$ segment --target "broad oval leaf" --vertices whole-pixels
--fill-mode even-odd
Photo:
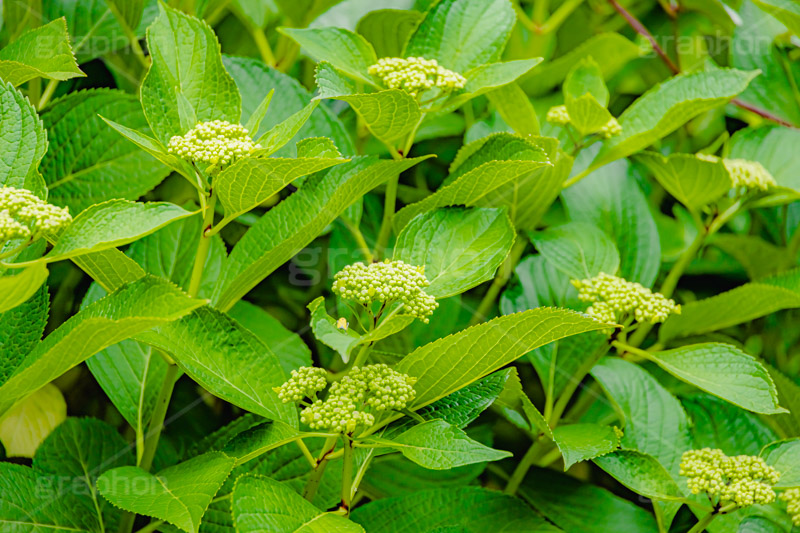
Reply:
[[[70,44],[67,29],[66,20],[62,17],[40,27],[30,30],[22,35],[0,51],[0,78],[16,86],[38,77],[62,81],[72,78],[85,76],[78,66]]]
[[[477,208],[443,208],[417,215],[403,230],[398,237],[394,249],[394,259],[425,268],[425,276],[431,284],[424,290],[436,298],[446,298],[466,291],[492,278],[512,247],[516,235],[505,209]]]
[[[800,487],[800,438],[772,442],[761,450],[760,455],[768,464],[780,472],[780,478],[778,482],[775,486],[781,488]]]
[[[643,496],[656,499],[682,499],[683,495],[675,480],[671,476],[657,460],[651,456],[634,450],[619,450],[593,459],[593,462],[618,481],[630,489]]]
[[[692,154],[670,154],[667,158],[656,152],[643,152],[635,156],[636,161],[643,163],[664,188],[691,211],[698,211],[707,205],[717,200],[732,188],[732,181],[721,159],[716,162],[702,159]]]
[[[0,424],[0,439],[7,457],[33,457],[35,452],[56,427],[67,418],[67,404],[61,391],[54,384],[47,384],[10,410]],[[3,519],[0,515],[0,524]]]
[[[619,266],[620,258],[615,244],[603,231],[592,225],[578,222],[574,222],[552,228],[531,234],[532,242],[540,253],[556,268],[567,274],[573,279],[584,279],[593,277],[602,272],[609,274],[615,274]]]
[[[383,91],[366,94],[337,95],[332,97],[348,103],[363,120],[367,127],[374,136],[388,145],[393,145],[399,141],[405,139],[419,124],[423,116],[417,100],[406,92],[400,89],[390,89]]]
[[[370,42],[378,58],[387,57],[401,57],[404,48],[411,34],[416,28],[424,16],[419,11],[395,9],[377,9],[368,13],[360,19],[356,27],[356,32]]]
[[[618,448],[619,444],[619,439],[612,427],[591,423],[581,423],[577,424],[558,425],[552,432],[553,438],[561,453],[564,461],[564,471],[568,470],[575,463],[592,459],[606,454]]]
[[[375,52],[369,42],[360,35],[351,31],[340,28],[327,27],[306,29],[292,28],[281,28],[280,32],[294,40],[313,57],[318,61],[325,61],[352,77],[370,85],[374,85],[372,77],[367,71],[369,67],[377,62]]]
[[[0,128],[3,132],[0,142],[0,185],[28,189],[38,193],[43,184],[36,170],[45,153],[47,146],[47,137],[43,126],[34,108],[27,99],[9,83],[0,81]]]

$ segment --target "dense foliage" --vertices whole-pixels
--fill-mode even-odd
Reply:
[[[0,527],[2,533],[85,532],[350,532],[787,533],[800,524],[800,268],[800,90],[800,4],[795,0],[10,0],[2,3],[0,75]]]

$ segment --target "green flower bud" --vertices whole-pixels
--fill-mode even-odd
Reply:
[[[775,179],[767,169],[763,167],[760,163],[743,159],[721,159],[731,178],[733,188],[741,187],[747,189],[756,189],[765,191],[772,187],[777,186]],[[707,154],[697,154],[697,157],[705,161],[716,162],[720,161],[719,157]]]
[[[359,302],[365,306],[377,301],[389,304],[400,301],[404,306],[403,313],[414,316],[426,323],[438,304],[433,297],[427,294],[423,289],[430,284],[424,274],[424,267],[416,267],[400,261],[387,261],[366,265],[360,262],[347,266],[334,276],[333,291],[343,298]]]
[[[561,105],[559,106],[554,106],[549,109],[546,116],[546,120],[551,123],[560,126],[566,126],[570,121],[569,113],[565,105]]]
[[[227,121],[214,120],[207,122],[199,123],[183,136],[173,136],[168,143],[168,152],[189,161],[205,163],[213,167],[219,168],[229,165],[236,159],[250,154],[261,146],[253,142],[247,129],[237,124],[232,124]]]
[[[0,243],[14,239],[31,238],[36,238],[44,232],[55,232],[70,224],[72,220],[67,208],[61,208],[47,203],[35,196],[31,191],[3,186],[0,190]]]
[[[614,136],[620,135],[622,132],[622,128],[616,118],[612,117],[598,132],[603,138],[608,139]]]
[[[783,492],[779,498],[787,504],[787,513],[791,516],[793,524],[796,526],[800,526],[800,488],[793,488]]]
[[[309,367],[303,367],[291,371],[291,378],[281,386],[273,389],[284,403],[299,401],[307,397],[313,397],[317,392],[322,391],[327,385],[326,372],[323,368]]]
[[[467,80],[462,76],[439,65],[436,59],[427,60],[421,57],[396,58],[382,58],[368,69],[369,74],[376,76],[381,79],[386,87],[401,89],[416,97],[418,93],[435,87],[445,91],[451,91],[464,88]]]
[[[580,280],[573,280],[572,284],[578,289],[578,296],[581,301],[593,303],[587,310],[587,314],[602,322],[608,323],[619,322],[625,314],[632,317],[639,322],[657,323],[665,321],[671,313],[680,314],[680,307],[674,301],[665,297],[659,293],[655,293],[640,284],[601,272],[595,278]]]

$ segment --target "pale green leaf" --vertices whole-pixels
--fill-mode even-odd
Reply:
[[[402,57],[402,53],[407,41],[424,16],[417,11],[394,9],[378,9],[368,13],[360,19],[356,27],[356,32],[368,40],[373,47],[378,58],[387,57]]]
[[[659,334],[660,339],[665,340],[710,332],[750,321],[783,309],[800,307],[800,269],[794,269],[789,271],[735,288],[708,298],[681,305],[681,314],[671,316],[660,329]]]
[[[296,409],[290,404],[284,404],[272,389],[281,385],[286,379],[286,375],[274,351],[253,333],[241,326],[225,314],[210,307],[202,307],[180,320],[137,335],[136,338],[169,353],[189,376],[213,394],[237,406],[270,419],[283,421],[293,426],[297,425]]]
[[[516,368],[512,367],[508,370],[510,374],[501,393],[494,404],[503,415],[516,426],[534,434],[540,433],[552,439],[553,435],[552,431],[544,417],[531,401],[524,391]]]
[[[612,427],[591,423],[560,425],[553,430],[553,439],[562,455],[564,463],[564,471],[568,470],[573,464],[598,457],[617,449],[619,440]]]
[[[140,96],[145,115],[156,137],[165,146],[173,135],[182,135],[187,132],[181,125],[178,93],[190,105],[198,121],[227,120],[233,123],[239,123],[241,112],[241,99],[235,83],[223,66],[220,51],[220,46],[214,33],[207,24],[160,3],[160,14],[147,31],[147,41],[152,63],[141,85]]]
[[[16,86],[38,77],[61,81],[77,77],[85,76],[78,66],[70,46],[65,19],[62,17],[38,28],[32,29],[22,35],[0,51],[0,78]]]
[[[237,466],[254,459],[273,449],[296,440],[304,435],[291,426],[278,421],[269,421],[241,432],[228,441],[222,449],[225,454],[236,459]]]
[[[593,462],[626,487],[643,496],[656,499],[681,499],[683,495],[675,480],[671,476],[657,460],[649,455],[632,450],[619,450],[593,459]]]
[[[800,487],[800,438],[774,442],[764,447],[761,451],[760,455],[768,464],[776,469],[780,474],[780,479],[776,485],[777,488],[781,488]]]
[[[137,97],[116,90],[98,89],[71,93],[49,105],[42,119],[47,130],[50,145],[41,165],[41,171],[50,191],[48,199],[53,204],[70,207],[70,213],[77,214],[94,204],[116,198],[134,200],[156,187],[171,171],[149,154],[115,133],[99,115],[135,130],[147,130],[148,126]]]
[[[302,497],[287,485],[266,477],[253,475],[245,475],[238,479],[234,488],[232,509],[237,532],[245,533],[364,533],[360,526],[339,515],[323,512]]]
[[[769,171],[779,185],[800,191],[800,164],[794,156],[793,151],[800,141],[800,130],[778,126],[764,126],[757,128],[747,128],[737,131],[732,137],[728,145],[730,158],[739,158],[759,162]]]
[[[0,441],[7,457],[33,457],[37,449],[53,430],[67,418],[67,405],[63,395],[57,387],[51,384],[47,384],[26,398],[9,411],[0,423]],[[0,514],[0,523],[3,518]]]
[[[48,277],[48,270],[42,261],[24,269],[19,274],[0,276],[0,313],[4,313],[15,308],[30,299],[42,285]]]
[[[439,470],[453,468],[469,464],[500,460],[512,456],[510,452],[492,449],[470,438],[460,429],[442,420],[430,420],[413,426],[404,432],[390,439],[376,438],[370,440],[382,445],[389,446],[398,450],[408,459],[426,468]]]
[[[585,94],[576,98],[568,98],[566,101],[566,106],[570,119],[570,123],[578,131],[581,136],[585,136],[597,133],[614,118],[595,98],[592,94]]]
[[[765,364],[776,387],[778,392],[779,403],[788,409],[789,413],[771,416],[765,419],[775,430],[779,435],[785,438],[800,436],[800,385],[783,373],[767,364]]]
[[[350,78],[343,72],[327,62],[323,61],[318,63],[315,72],[315,80],[318,91],[316,98],[336,98],[340,96],[351,95],[360,93],[358,83]]]
[[[800,5],[790,0],[753,0],[761,9],[772,15],[784,24],[794,35],[800,35]]]
[[[60,236],[52,249],[44,258],[48,262],[56,261],[124,245],[152,233],[166,225],[194,214],[170,203],[164,202],[154,202],[144,203],[125,200],[110,200],[103,203],[94,205],[79,214]]]
[[[664,188],[673,196],[690,210],[698,211],[707,205],[717,200],[732,188],[732,182],[729,174],[721,160],[714,162],[698,158],[696,155],[675,153],[665,157],[656,152],[643,152],[635,156],[636,161],[643,163]]]
[[[425,268],[425,275],[430,283],[425,292],[439,299],[464,292],[492,278],[497,268],[504,260],[513,245],[515,233],[505,210],[484,208],[442,208],[420,214],[409,222],[397,238],[394,249],[394,259]]]
[[[717,69],[709,71],[676,75],[663,83],[652,88],[627,108],[619,118],[619,122],[622,127],[622,134],[607,141],[595,158],[590,167],[593,170],[612,161],[625,157],[646,147],[675,130],[699,114],[726,103],[744,90],[757,73],[731,69]]]
[[[354,510],[352,514],[352,519],[368,528],[370,533],[409,533],[455,531],[462,533],[484,533],[489,531],[501,533],[554,533],[561,531],[547,522],[517,498],[499,492],[478,487],[440,488],[418,492],[404,496],[373,501]]]
[[[669,373],[710,393],[745,409],[762,414],[776,414],[786,412],[778,403],[777,391],[766,369],[752,356],[731,345],[718,343],[705,343],[685,346],[672,350],[657,352],[649,352],[648,358],[655,362]]]
[[[779,438],[767,425],[764,421],[788,415],[775,415],[768,417],[763,417],[744,410],[726,401],[706,393],[699,393],[682,399],[682,404],[691,420],[694,449],[706,447],[720,449],[727,455],[757,455],[764,446]]]
[[[298,157],[303,158],[343,158],[335,144],[330,138],[324,137],[312,137],[301,140],[297,143]]]
[[[281,28],[280,32],[294,40],[317,61],[325,61],[344,72],[350,76],[370,85],[374,85],[372,78],[367,71],[369,67],[377,62],[375,52],[367,40],[359,34],[340,28],[319,28],[302,29],[294,28]]]
[[[13,405],[100,350],[150,328],[179,318],[205,303],[200,300],[193,300],[169,282],[148,276],[127,285],[80,311],[65,322],[32,351],[19,366],[14,373],[0,388],[0,418],[4,415]]]
[[[392,161],[361,157],[334,167],[324,174],[316,175],[305,182],[302,188],[265,214],[241,239],[232,250],[227,262],[225,271],[218,285],[213,300],[219,309],[226,310],[263,279],[287,261],[316,237],[352,203],[379,184],[420,162],[423,158]],[[290,219],[293,224],[285,224]]]
[[[583,315],[563,309],[541,308],[504,316],[464,330],[418,348],[401,360],[395,369],[418,379],[414,387],[417,395],[411,407],[419,408],[447,395],[504,366],[537,347],[567,336],[609,327]]]
[[[422,118],[422,114],[417,100],[401,89],[390,89],[383,91],[367,94],[354,94],[334,97],[349,103],[354,110],[364,121],[367,127],[374,136],[385,143],[391,145],[406,138],[419,123]]]
[[[303,26],[314,20],[319,15],[338,3],[342,2],[342,0],[275,0],[275,4],[279,7],[280,11],[288,16],[294,22],[299,26]]]
[[[591,278],[602,272],[612,275],[616,273],[620,262],[619,254],[613,241],[601,230],[592,225],[580,222],[572,222],[531,234],[532,241],[538,251],[558,269],[569,275],[573,279],[582,279]]]
[[[605,84],[601,68],[591,55],[582,59],[576,63],[567,75],[563,85],[563,92],[566,100],[577,99],[587,94],[592,95],[597,103],[604,108],[608,106],[609,96],[609,92]]]
[[[201,519],[210,502],[233,468],[234,460],[219,452],[210,452],[160,471],[154,475],[138,467],[129,466],[116,468],[105,473],[97,479],[97,488],[102,495],[116,506],[128,511],[164,520],[189,533],[197,533]],[[144,485],[149,489],[144,491],[130,489]]]
[[[254,156],[262,157],[266,157],[273,154],[295,137],[309,119],[319,104],[319,100],[314,100],[301,110],[290,116],[285,120],[277,124],[271,129],[258,138],[256,142],[262,147],[254,153]],[[257,127],[252,131],[257,131]]]
[[[4,132],[0,140],[0,185],[27,189],[36,191],[29,181],[35,178],[36,170],[47,148],[47,137],[43,126],[34,108],[27,99],[9,83],[0,82],[0,131]]]
[[[529,135],[539,135],[540,129],[538,118],[529,98],[517,83],[511,83],[490,91],[486,95],[489,100],[506,123],[512,128],[514,132],[522,136]]]
[[[274,158],[243,158],[223,170],[215,179],[215,189],[225,212],[225,220],[231,220],[253,209],[272,196],[296,179],[347,161],[340,158],[296,158],[292,159]]]
[[[109,7],[120,22],[125,25],[128,29],[134,30],[138,27],[143,15],[147,0],[106,0]]]
[[[426,13],[425,17],[411,37],[404,52],[403,57],[421,56],[430,59],[437,59],[444,67],[463,73],[482,64],[494,62],[499,59],[513,28],[516,18],[510,3],[504,0],[442,0]]]

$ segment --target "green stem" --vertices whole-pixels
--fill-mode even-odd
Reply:
[[[165,523],[163,520],[154,520],[145,526],[135,532],[138,533],[149,533],[154,532]]]
[[[345,516],[349,516],[351,508],[352,498],[353,493],[352,489],[353,477],[353,440],[348,435],[344,435],[343,454],[342,485],[341,506],[345,512]]]
[[[532,443],[516,467],[508,481],[504,490],[504,493],[510,495],[514,495],[525,477],[528,471],[535,461],[541,452],[542,445],[540,439]]]
[[[565,0],[550,16],[545,23],[539,27],[539,33],[546,34],[556,31],[569,16],[585,0]]]
[[[397,192],[399,181],[399,174],[391,178],[386,187],[383,217],[373,254],[375,260],[379,260],[383,258],[384,250],[388,243],[391,234],[393,217],[394,217]]]
[[[312,468],[315,468],[316,464],[316,461],[302,439],[301,437],[295,441],[300,449],[303,455],[307,460]]]
[[[352,367],[359,367],[364,365],[371,350],[372,342],[362,345],[359,351],[355,358]]]
[[[142,454],[142,458],[138,465],[141,468],[146,471],[150,471],[163,427],[174,386],[180,374],[180,370],[177,365],[171,364],[167,368],[163,383],[155,404],[148,429],[148,432],[144,440],[144,450]]]
[[[554,406],[550,419],[547,420],[551,427],[556,426],[574,394],[581,384],[583,379],[597,362],[607,353],[611,346],[611,343],[604,343],[594,354],[591,358],[586,360],[566,384]]]
[[[373,260],[373,256],[369,247],[358,225],[351,221],[346,217],[343,216],[339,218],[354,238],[361,252],[364,256],[366,263],[371,263]]]
[[[216,195],[212,193],[210,199],[207,205],[201,229],[200,241],[199,241],[191,276],[188,290],[189,296],[196,297],[199,291],[205,264],[210,248],[212,233],[211,234],[214,217],[214,212],[216,200]]]
[[[329,456],[334,449],[339,435],[328,437],[325,442],[323,449],[319,457],[316,461],[316,466],[313,470],[311,475],[305,486],[303,493],[303,497],[310,502],[313,502],[318,489],[328,461]]]
[[[50,80],[44,90],[41,96],[37,105],[37,111],[41,111],[49,102],[53,95],[58,84],[59,84],[59,80]]]
[[[265,63],[274,68],[276,62],[274,54],[265,33],[263,29],[254,27],[250,27],[250,31],[251,35],[258,49],[262,59]]]
[[[712,512],[708,514],[697,522],[687,533],[701,533],[706,530],[707,526],[716,518],[717,514]]]
[[[486,319],[490,313],[500,292],[507,283],[511,277],[524,252],[527,242],[522,235],[518,234],[513,246],[506,259],[499,269],[493,281],[470,320],[469,326],[475,325]]]

